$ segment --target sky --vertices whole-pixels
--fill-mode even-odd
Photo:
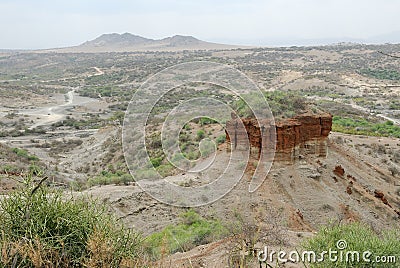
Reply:
[[[33,49],[63,47],[77,45],[106,33],[123,33],[127,32],[149,38],[158,39],[178,34],[183,35],[190,35],[202,40],[219,43],[243,45],[278,46],[328,44],[340,42],[383,43],[400,43],[400,0],[228,0],[87,0],[0,0],[0,49]]]

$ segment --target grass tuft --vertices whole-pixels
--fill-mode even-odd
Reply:
[[[107,213],[106,208],[87,198],[75,198],[62,195],[61,191],[51,189],[44,185],[45,178],[41,180],[39,184],[35,183],[32,176],[27,176],[24,182],[24,186],[0,200],[0,267],[68,267],[72,266],[105,267],[119,267],[128,260],[137,260],[140,254],[141,240],[139,235],[124,227],[113,217]]]
[[[386,230],[379,234],[376,233],[369,227],[360,223],[353,223],[349,224],[330,225],[322,228],[315,237],[310,238],[303,243],[306,250],[311,250],[317,253],[318,258],[321,258],[318,254],[330,249],[342,252],[345,257],[347,252],[356,251],[360,253],[360,258],[353,260],[349,257],[349,262],[339,260],[335,262],[329,260],[327,254],[322,262],[312,264],[311,267],[322,267],[326,268],[335,267],[388,267],[399,267],[398,253],[400,252],[400,230]],[[336,243],[340,240],[345,240],[348,246],[343,250],[338,250]],[[364,251],[369,251],[373,254],[369,258],[372,262],[366,262],[362,257]],[[372,263],[378,255],[379,256],[386,258],[387,263]],[[396,256],[396,262],[387,262],[389,256]]]

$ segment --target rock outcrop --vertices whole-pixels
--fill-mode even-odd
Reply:
[[[232,148],[237,149],[245,148],[248,143],[253,153],[255,148],[258,153],[272,151],[268,146],[273,146],[274,142],[268,142],[273,140],[275,135],[276,142],[275,145],[275,156],[274,161],[293,161],[301,155],[314,154],[320,156],[326,156],[327,152],[327,139],[332,127],[332,115],[327,113],[316,114],[306,113],[292,118],[278,121],[274,124],[269,120],[243,119],[235,118],[227,122],[226,127],[226,137]],[[242,121],[244,129],[240,127]],[[275,126],[275,133],[272,131]]]
[[[338,176],[343,178],[344,176],[345,171],[343,167],[341,165],[337,165],[333,171],[333,173],[337,175]]]

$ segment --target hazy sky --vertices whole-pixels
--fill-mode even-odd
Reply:
[[[56,0],[0,0],[0,48],[46,48],[76,45],[95,38],[104,33],[121,33],[128,32],[150,38],[161,38],[178,34],[194,36],[202,40],[223,43],[257,45],[290,45],[340,42],[338,41],[400,42],[400,0],[236,0],[145,0],[141,1],[131,0],[70,0],[66,1]]]

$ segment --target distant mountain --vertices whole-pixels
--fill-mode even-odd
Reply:
[[[129,33],[120,34],[114,33],[110,33],[112,34],[104,34],[95,39],[91,41],[87,41],[80,46],[93,47],[91,46],[96,47],[117,46],[128,46],[140,44],[150,43],[154,41],[155,40],[145,38],[140,36],[131,34]]]
[[[172,37],[168,37],[160,40],[159,42],[163,43],[169,46],[175,47],[176,46],[181,46],[197,44],[212,44],[197,39],[191,36],[188,36],[176,35]]]
[[[64,52],[123,52],[146,51],[170,51],[193,50],[204,50],[227,49],[232,49],[246,46],[236,46],[213,43],[203,41],[191,36],[187,36],[177,35],[156,40],[155,39],[151,39],[128,33],[121,34],[115,33],[110,34],[104,34],[93,40],[85,42],[78,46],[63,48],[45,50],[45,51]]]

